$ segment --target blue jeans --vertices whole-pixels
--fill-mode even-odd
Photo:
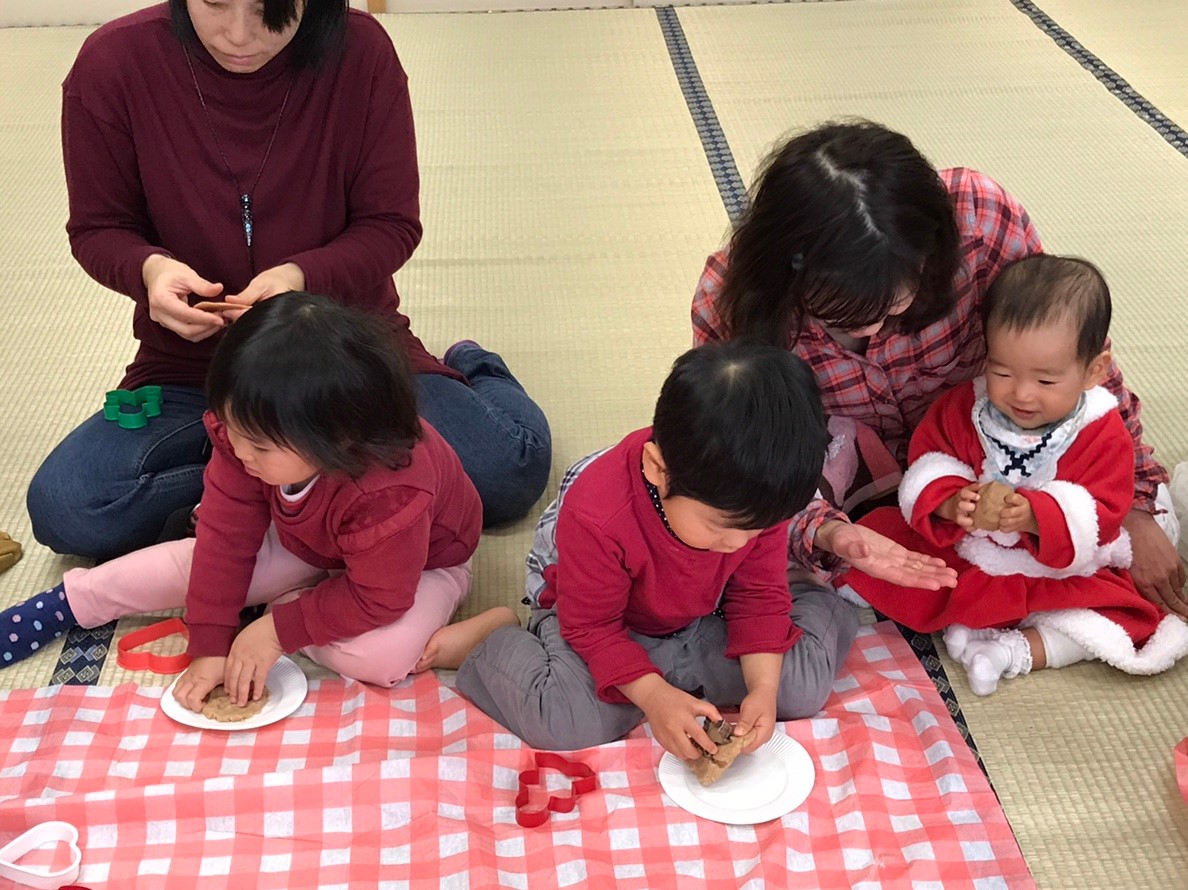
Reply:
[[[163,385],[162,413],[139,430],[128,430],[104,419],[102,410],[84,421],[51,452],[33,477],[27,493],[27,506],[35,539],[55,551],[104,560],[156,543],[166,521],[174,512],[195,505],[201,498],[204,468],[211,448],[202,420],[207,400],[198,388]]]
[[[53,450],[35,474],[27,493],[27,506],[35,539],[55,551],[104,560],[156,543],[171,516],[198,503],[202,494],[202,476],[211,448],[201,419],[207,403],[200,389],[164,385],[162,413],[141,430],[124,430],[98,413],[82,423]],[[483,501],[486,526],[524,516],[544,491],[551,467],[551,437],[547,421],[498,356],[476,346],[460,345],[451,353],[451,363],[472,382],[470,386],[440,375],[417,375],[421,413],[457,451]]]
[[[441,375],[421,374],[417,376],[419,413],[452,445],[479,493],[483,506],[485,527],[505,523],[525,516],[544,492],[551,470],[551,433],[546,417],[517,381],[499,355],[472,344],[460,343],[449,350],[448,365],[465,376],[471,385]]]

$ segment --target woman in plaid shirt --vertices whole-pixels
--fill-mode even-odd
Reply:
[[[956,582],[954,570],[850,522],[846,512],[864,512],[863,504],[893,492],[906,461],[908,440],[931,402],[945,390],[980,373],[986,356],[979,313],[983,293],[1002,267],[1043,248],[1025,209],[991,179],[966,167],[936,171],[906,137],[869,121],[828,123],[791,139],[772,154],[757,180],[750,209],[736,227],[728,248],[710,256],[694,297],[692,315],[695,344],[746,336],[787,346],[814,368],[833,435],[820,496],[793,521],[789,546],[792,561],[832,572],[844,562],[895,583],[938,589]],[[1186,618],[1183,565],[1158,519],[1174,520],[1166,487],[1168,475],[1142,437],[1139,399],[1125,388],[1118,365],[1112,361],[1105,384],[1119,399],[1120,412],[1135,441],[1136,498],[1125,522],[1134,547],[1133,577],[1145,597]]]

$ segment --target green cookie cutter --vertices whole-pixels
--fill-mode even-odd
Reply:
[[[131,391],[122,389],[111,390],[106,393],[103,411],[105,420],[116,422],[123,429],[131,430],[144,428],[148,424],[149,419],[160,415],[163,400],[161,386],[149,385]]]

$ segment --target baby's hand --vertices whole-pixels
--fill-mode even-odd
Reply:
[[[194,659],[188,668],[177,681],[173,691],[174,698],[184,707],[194,712],[200,712],[209,693],[218,685],[223,682],[226,659],[222,657],[200,657]]]
[[[967,531],[972,529],[974,524],[973,515],[978,502],[980,485],[975,482],[964,487],[944,501],[934,512],[940,518],[954,522]]]
[[[1012,492],[1004,498],[1003,507],[999,515],[999,532],[1027,532],[1038,535],[1038,528],[1032,508],[1028,499],[1017,492]]]
[[[971,483],[959,491],[956,496],[955,512],[954,521],[961,527],[967,531],[971,530],[974,525],[974,514],[980,494],[980,483]]]

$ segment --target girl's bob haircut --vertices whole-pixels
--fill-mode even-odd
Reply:
[[[339,305],[326,297],[292,291],[257,303],[232,324],[214,352],[206,383],[208,402],[215,415],[245,434],[293,450],[324,473],[341,473],[357,479],[376,465],[395,468],[408,465],[411,450],[422,434],[417,409],[415,381],[394,331],[376,317]]]

